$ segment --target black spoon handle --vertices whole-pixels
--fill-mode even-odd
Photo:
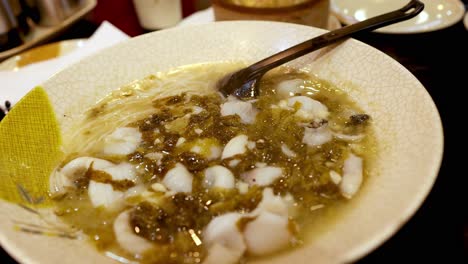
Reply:
[[[413,0],[408,4],[400,9],[365,20],[324,34],[301,43],[262,60],[246,68],[244,73],[252,78],[258,78],[265,74],[268,71],[274,68],[292,60],[331,44],[347,38],[354,34],[365,31],[369,31],[412,18],[419,14],[424,8],[424,4],[418,0]]]

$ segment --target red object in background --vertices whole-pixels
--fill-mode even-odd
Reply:
[[[97,24],[99,24],[106,20],[108,21],[130,36],[136,36],[145,33],[145,31],[140,25],[134,7],[132,0],[98,0],[96,6],[90,15],[91,21]]]
[[[182,15],[184,18],[190,15],[196,11],[196,6],[195,4],[196,0],[181,0],[182,4]]]

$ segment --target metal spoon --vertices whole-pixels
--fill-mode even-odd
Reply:
[[[424,4],[417,0],[412,0],[410,3],[400,9],[371,18],[324,34],[306,41],[280,52],[275,54],[247,67],[233,73],[227,75],[220,80],[217,85],[218,90],[226,96],[230,95],[234,95],[242,99],[247,99],[255,97],[259,95],[259,81],[266,72],[274,68],[299,57],[326,46],[348,38],[350,36],[363,31],[370,31],[415,17],[424,9]]]

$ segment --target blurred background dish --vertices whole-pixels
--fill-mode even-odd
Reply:
[[[181,21],[178,25],[179,26],[202,24],[209,23],[215,21],[214,15],[213,8],[207,8],[207,9],[196,12],[187,17]],[[337,29],[341,27],[341,24],[337,17],[332,14],[329,14],[328,20],[328,24],[327,28],[328,30],[332,30]]]
[[[31,26],[28,32],[21,34],[23,44],[10,48],[0,52],[0,61],[45,42],[58,35],[87,14],[96,6],[98,0],[81,0],[78,2],[75,0],[70,0],[70,2],[76,2],[76,7],[72,13],[69,9],[67,15],[63,14],[59,17],[56,17],[56,19],[60,18],[62,20],[52,25],[52,21],[46,22],[47,26],[41,24],[40,20],[38,20],[37,25],[32,19],[28,22]],[[44,6],[42,14],[54,14],[52,6]]]
[[[326,29],[328,26],[328,19],[330,11],[330,0],[284,0],[280,1],[276,0],[255,1],[249,0],[211,0],[214,13],[215,21],[244,20],[258,20],[271,21],[286,22],[311,26]]]
[[[380,33],[403,34],[420,33],[433,31],[445,28],[455,24],[461,20],[465,11],[463,3],[458,0],[421,0],[425,5],[423,12],[413,19],[383,28],[375,30]],[[347,0],[333,0],[331,6],[332,10],[344,24],[350,24],[367,19],[374,16],[396,9],[408,3],[408,0],[355,0],[351,1]]]
[[[68,54],[73,51],[84,46],[86,39],[72,39],[70,40],[60,41],[37,47],[23,52],[4,61],[0,63],[0,71],[13,71],[30,64],[47,60],[55,58]]]

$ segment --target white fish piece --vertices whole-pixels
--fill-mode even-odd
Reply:
[[[251,212],[252,216],[258,215],[262,212],[267,212],[275,214],[283,217],[294,216],[296,212],[294,207],[295,201],[292,195],[288,194],[283,197],[278,195],[274,195],[272,188],[265,188],[262,193],[262,199],[258,205],[256,209]]]
[[[108,167],[114,166],[114,164],[108,161],[91,157],[85,157],[79,157],[71,161],[64,166],[60,169],[51,174],[49,181],[50,185],[49,190],[50,188],[51,193],[57,193],[64,192],[66,188],[74,188],[74,180],[84,175],[91,165],[93,163],[93,169],[97,170],[101,170]]]
[[[105,168],[101,170],[111,175],[112,179],[112,180],[116,181],[127,180],[135,182],[137,178],[136,170],[134,166],[132,164],[125,162],[119,164]]]
[[[228,169],[222,166],[218,165],[207,168],[204,172],[204,183],[207,188],[211,188],[216,187],[220,188],[231,189],[235,187],[235,181],[233,173]]]
[[[300,79],[291,79],[293,80],[288,80],[280,82],[277,86],[276,88],[276,92],[281,98],[285,98],[294,96],[303,92],[304,86],[304,81]]]
[[[259,256],[272,253],[285,247],[289,244],[292,237],[288,227],[288,218],[265,211],[260,213],[256,219],[248,223],[247,224],[244,230],[244,237],[248,252],[253,255]]]
[[[177,163],[174,168],[173,168],[167,172],[162,182],[168,189],[172,191],[179,192],[190,193],[192,190],[193,175],[189,172],[183,164]]]
[[[88,195],[93,207],[98,207],[102,206],[106,208],[111,208],[123,199],[124,193],[120,191],[115,191],[111,184],[107,184],[98,182],[91,180],[88,187]]]
[[[129,127],[122,127],[117,129],[106,137],[104,139],[104,146],[103,150],[104,154],[113,155],[127,155],[133,153],[138,147],[142,140],[142,135],[137,128]]]
[[[238,256],[242,256],[245,251],[246,247],[242,234],[238,228],[237,222],[241,219],[242,215],[238,213],[227,213],[216,217],[212,219],[205,229],[203,233],[203,241],[208,248],[212,247],[215,244],[219,244],[231,251]]]
[[[339,186],[342,194],[345,198],[350,199],[357,193],[362,183],[363,177],[363,162],[361,158],[351,153],[350,153],[349,157],[344,161],[343,171],[343,175],[342,180]]]
[[[114,233],[117,241],[121,247],[129,253],[136,255],[140,255],[146,251],[151,249],[153,247],[152,243],[134,233],[135,232],[131,226],[130,221],[130,216],[129,211],[123,211],[115,220],[113,226]]]
[[[242,101],[243,100],[239,100],[233,96],[229,96],[228,101],[222,104],[221,107],[221,115],[223,116],[234,115],[238,115],[240,118],[242,123],[249,124],[255,123],[254,122],[258,111],[251,103]]]
[[[297,156],[297,154],[293,151],[285,144],[284,143],[281,145],[281,149],[283,153],[284,154],[288,157],[293,158]]]
[[[307,120],[318,119],[325,119],[328,117],[329,113],[328,109],[325,105],[318,101],[306,96],[294,96],[279,102],[279,106],[282,108],[289,109],[293,108],[294,109],[296,105],[299,105],[299,109],[297,110],[295,114],[302,118]]]
[[[304,134],[302,142],[306,144],[310,147],[314,147],[322,145],[332,140],[332,134],[328,128],[327,126],[322,126],[318,128],[313,128],[305,127]]]
[[[246,151],[246,146],[248,143],[248,137],[245,135],[241,134],[231,139],[226,145],[222,153],[221,158],[224,159],[240,154],[244,154]]]
[[[230,249],[218,243],[213,244],[208,250],[208,253],[206,257],[203,262],[203,264],[234,264],[238,263],[239,260],[242,255],[240,252]]]
[[[106,168],[114,166],[115,164],[106,160],[90,157],[80,157],[71,161],[64,166],[60,171],[62,173],[68,177],[73,177],[75,174],[75,177],[78,173],[80,177],[82,175],[89,169],[92,163],[94,171],[95,170],[102,170]]]
[[[337,185],[340,184],[341,180],[342,180],[342,176],[340,174],[333,170],[332,169],[329,173],[331,181],[335,184]]]
[[[277,179],[281,177],[283,172],[281,168],[270,166],[265,166],[267,167],[258,168],[242,173],[241,178],[251,186],[254,185],[263,186],[267,186],[271,184]]]

